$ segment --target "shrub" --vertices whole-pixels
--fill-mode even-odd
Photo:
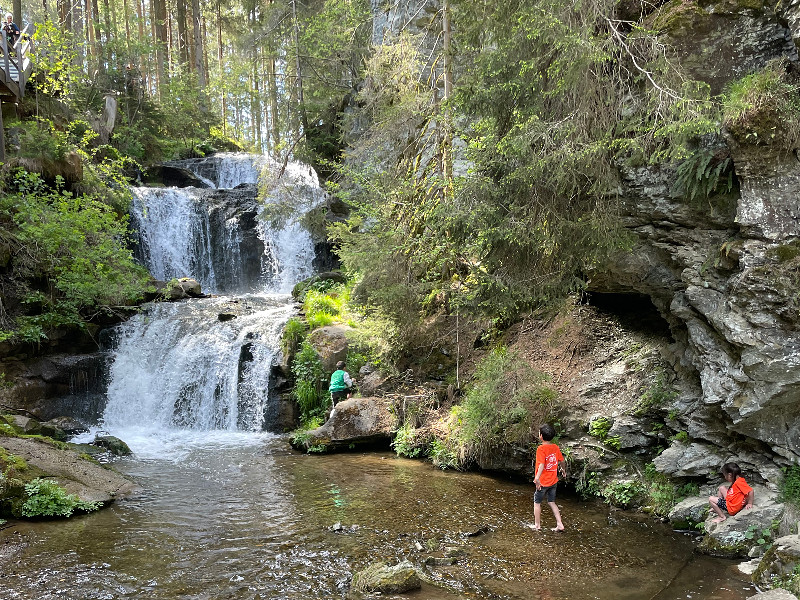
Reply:
[[[589,434],[603,441],[605,440],[612,426],[612,421],[606,417],[600,417],[589,422],[589,428],[588,430]]]
[[[302,340],[306,330],[306,326],[301,319],[294,317],[289,319],[284,327],[282,338],[282,347],[285,353],[292,352],[296,350],[298,343]]]
[[[98,502],[88,502],[80,500],[77,496],[68,493],[54,482],[38,478],[25,485],[25,491],[27,498],[22,507],[22,515],[29,517],[53,517],[57,516],[68,517],[72,515],[74,511],[90,512],[96,510],[102,505]]]
[[[685,498],[699,494],[698,484],[688,483],[680,486],[673,483],[665,474],[658,472],[653,463],[648,463],[645,468],[644,478],[645,490],[645,503],[649,512],[662,517],[667,516],[671,509],[679,502]]]
[[[779,486],[781,501],[789,503],[800,509],[800,465],[792,465],[783,469],[783,476]]]
[[[474,384],[468,392],[462,406],[453,407],[456,419],[456,438],[459,449],[459,457],[465,463],[499,446],[510,443],[531,444],[533,440],[531,433],[532,425],[552,420],[556,407],[556,393],[545,385],[546,377],[533,369],[517,355],[501,347],[487,355],[476,370]]]
[[[432,441],[429,448],[429,455],[434,465],[443,470],[448,469],[453,469],[458,468],[458,460],[456,452],[450,446],[447,441],[443,441],[435,438]]]
[[[658,408],[663,407],[673,400],[678,394],[669,379],[667,372],[663,369],[657,369],[650,385],[643,393],[640,398],[635,410],[636,415],[643,415],[653,408]]]
[[[301,413],[301,422],[307,422],[314,418],[321,418],[330,403],[330,397],[327,389],[323,387],[324,379],[323,367],[316,352],[308,342],[304,340],[292,364],[292,372],[295,378],[294,396],[298,403]]]
[[[403,456],[409,458],[418,458],[423,452],[423,446],[417,438],[417,432],[410,424],[406,423],[395,432],[395,437],[392,443],[392,447],[399,456]]]
[[[768,63],[762,70],[731,83],[726,90],[723,98],[724,124],[737,140],[756,145],[768,145],[789,150],[796,147],[800,136],[800,101],[797,84],[792,76],[787,73],[787,62],[779,59]]]

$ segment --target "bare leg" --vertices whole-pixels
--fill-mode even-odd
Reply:
[[[719,523],[726,520],[727,516],[723,513],[722,509],[718,506],[718,502],[719,496],[709,496],[709,503],[713,511],[717,514],[717,518],[713,519],[713,523]]]
[[[538,531],[541,527],[540,521],[541,519],[541,503],[534,503],[534,529]]]
[[[557,526],[552,531],[564,531],[564,526],[562,522],[560,512],[558,507],[555,502],[548,502],[551,509],[556,520]]]

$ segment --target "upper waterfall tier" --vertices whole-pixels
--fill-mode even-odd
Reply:
[[[313,170],[306,165],[291,162],[284,168],[264,156],[234,153],[174,162],[170,165],[191,171],[217,189],[135,187],[131,215],[132,225],[138,236],[135,254],[157,279],[166,280],[182,277],[193,277],[199,281],[205,291],[215,293],[233,293],[267,291],[287,293],[296,282],[311,275],[314,255],[312,237],[299,221],[303,214],[324,201],[325,195]],[[274,227],[259,218],[263,203],[280,203],[294,208],[293,212],[280,226]]]

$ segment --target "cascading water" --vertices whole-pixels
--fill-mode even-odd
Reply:
[[[171,304],[159,302],[119,327],[102,427],[124,438],[136,450],[143,450],[140,442],[157,435],[196,435],[197,430],[261,431],[273,425],[275,409],[270,404],[270,375],[279,347],[280,330],[294,310],[288,293],[294,284],[312,273],[313,245],[310,234],[293,218],[277,229],[258,219],[257,183],[261,169],[274,170],[266,175],[266,202],[295,200],[301,211],[317,205],[325,197],[311,169],[291,164],[277,182],[274,174],[278,168],[263,157],[236,154],[179,162],[183,166],[216,185],[218,189],[172,188],[136,188],[131,217],[133,228],[139,232],[138,256],[158,280],[193,276],[212,297]]]

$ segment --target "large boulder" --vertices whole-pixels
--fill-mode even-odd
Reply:
[[[359,446],[382,446],[388,448],[396,425],[396,419],[387,401],[381,398],[371,397],[350,399],[339,402],[324,425],[316,429],[293,437],[292,444],[296,449],[307,451],[311,449],[326,451],[347,450]]]
[[[336,363],[340,361],[345,361],[347,357],[348,345],[347,334],[352,328],[345,325],[331,325],[314,330],[307,338],[308,342],[318,354],[324,370],[329,373],[335,371]]]
[[[777,495],[766,488],[754,484],[755,500],[753,509],[744,509],[735,515],[720,523],[714,523],[712,518],[716,515],[710,514],[705,526],[707,534],[699,547],[700,551],[717,556],[730,557],[746,557],[754,547],[767,545],[776,531],[784,512],[784,504],[777,502]],[[764,544],[758,544],[760,539],[764,540]]]

